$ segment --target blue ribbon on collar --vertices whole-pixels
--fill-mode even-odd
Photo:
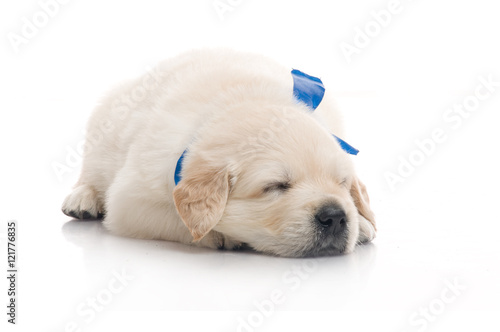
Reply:
[[[294,95],[297,99],[305,104],[314,111],[318,106],[322,100],[325,92],[325,89],[321,79],[305,74],[299,70],[293,69],[291,73],[294,81],[294,88],[293,86]],[[333,134],[332,135],[338,142],[343,150],[348,153],[353,155],[357,155],[359,151],[340,138]]]
[[[181,180],[182,164],[184,157],[187,151],[187,148],[182,154],[178,160],[176,164],[176,165],[174,176],[174,180],[176,186],[180,181]]]
[[[322,100],[325,92],[325,89],[321,79],[306,74],[294,68],[291,73],[294,81],[293,93],[296,98],[314,111],[318,107]],[[174,176],[175,185],[177,185],[181,180],[182,165],[187,149],[186,149],[179,158],[176,165]],[[332,135],[338,142],[343,150],[348,153],[353,155],[357,155],[359,151],[338,137],[333,134]]]

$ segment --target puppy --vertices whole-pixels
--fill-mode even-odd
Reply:
[[[294,80],[289,69],[261,56],[226,50],[215,49],[193,51],[163,62],[142,77],[115,88],[96,109],[89,120],[81,175],[73,191],[64,201],[62,210],[66,215],[81,219],[104,217],[104,224],[112,233],[130,237],[168,240],[212,248],[234,249],[244,245],[268,254],[291,257],[319,256],[353,252],[356,244],[373,240],[376,231],[375,222],[365,187],[355,174],[351,158],[335,137],[344,137],[340,116],[326,92],[315,111],[294,94]],[[315,85],[320,80],[309,77]]]

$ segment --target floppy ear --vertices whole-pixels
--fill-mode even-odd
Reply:
[[[181,218],[187,226],[193,237],[194,241],[199,241],[218,223],[222,216],[227,202],[229,191],[229,172],[225,169],[217,169],[209,168],[201,169],[201,167],[184,174],[184,177],[174,189],[173,195],[176,208]]]
[[[350,193],[353,199],[355,205],[360,215],[369,221],[373,226],[376,231],[376,225],[375,221],[374,214],[369,205],[369,197],[367,192],[366,187],[357,177],[354,177],[350,190]]]

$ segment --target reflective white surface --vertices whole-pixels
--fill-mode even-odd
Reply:
[[[341,41],[353,42],[354,28],[370,21],[370,11],[386,8],[387,3],[324,4],[320,2],[244,1],[220,21],[210,1],[182,2],[70,2],[16,54],[7,40],[2,44],[0,118],[0,144],[2,155],[0,178],[1,248],[5,248],[6,221],[18,221],[18,326],[7,324],[3,308],[0,325],[11,331],[427,331],[496,331],[500,329],[500,251],[498,241],[500,218],[497,211],[500,161],[498,157],[500,89],[499,86],[455,127],[443,118],[446,111],[473,95],[483,76],[500,81],[497,12],[485,1],[463,2],[403,2],[404,10],[348,63],[338,48]],[[77,179],[80,163],[73,151],[78,151],[85,122],[99,95],[121,79],[139,74],[162,58],[199,45],[225,45],[263,53],[322,78],[346,116],[348,142],[362,151],[355,159],[359,174],[368,187],[378,224],[378,236],[372,244],[359,247],[350,255],[312,259],[287,259],[246,252],[212,251],[174,243],[123,238],[108,234],[98,221],[76,222],[60,213],[61,202]],[[441,128],[447,137],[392,191],[385,178],[386,171],[396,173],[401,157],[406,159],[419,148],[415,142],[429,139],[436,128]],[[32,15],[40,7],[34,2],[22,1],[0,10],[5,32],[20,30],[21,17]],[[7,281],[2,277],[0,302],[6,303]],[[53,168],[56,163],[68,166],[68,172],[58,174]]]

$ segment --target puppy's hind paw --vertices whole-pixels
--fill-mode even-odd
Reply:
[[[67,196],[63,203],[62,208],[62,212],[66,215],[72,217],[76,219],[98,219],[102,218],[104,214],[102,205],[99,201],[95,190],[91,187],[87,185],[81,185],[76,187],[71,194]]]

